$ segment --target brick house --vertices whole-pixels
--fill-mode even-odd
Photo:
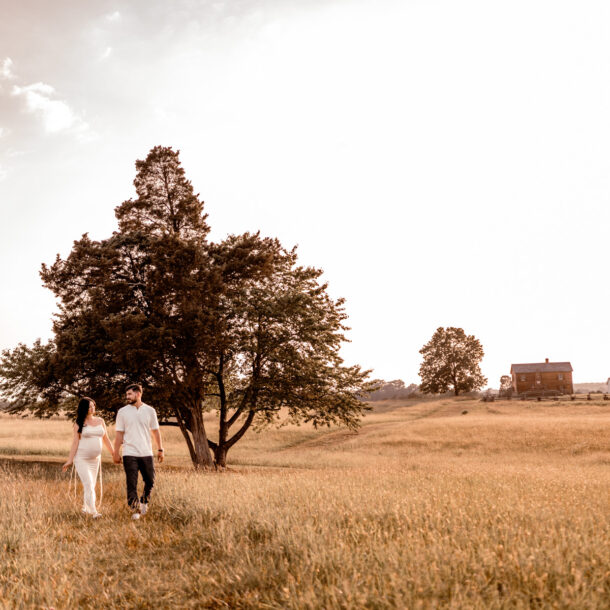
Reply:
[[[511,364],[511,373],[513,390],[517,393],[522,393],[532,391],[555,391],[564,394],[573,394],[573,389],[572,376],[573,368],[569,362],[549,362],[548,357],[544,363],[537,363],[515,364]]]

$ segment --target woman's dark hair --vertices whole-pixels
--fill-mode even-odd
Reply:
[[[78,427],[78,433],[81,434],[82,432],[83,426],[89,412],[91,402],[95,402],[90,398],[84,397],[79,400],[77,410],[76,423]]]

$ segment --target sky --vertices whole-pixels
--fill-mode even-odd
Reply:
[[[0,0],[0,349],[50,337],[55,301],[39,279],[40,264],[68,254],[74,241],[87,231],[94,240],[107,237],[115,228],[114,207],[134,195],[135,162],[157,144],[179,149],[185,172],[204,201],[213,240],[251,230],[279,238],[286,247],[297,245],[301,263],[322,268],[332,297],[345,297],[351,341],[341,350],[346,362],[373,369],[373,377],[419,383],[420,350],[438,327],[457,326],[480,339],[486,354],[480,366],[494,388],[513,362],[571,361],[576,382],[605,381],[610,375],[609,339],[610,119],[610,4],[602,0],[460,0],[328,0],[134,1]]]

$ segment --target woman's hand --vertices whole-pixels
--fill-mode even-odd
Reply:
[[[64,472],[74,463],[70,460],[67,460],[62,466],[62,472]]]

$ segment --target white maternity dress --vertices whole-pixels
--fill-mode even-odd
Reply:
[[[79,444],[74,459],[74,466],[83,485],[84,498],[83,507],[83,511],[93,515],[97,514],[96,503],[96,496],[95,487],[100,466],[102,449],[102,439],[105,434],[103,424],[93,426],[84,426],[79,440]]]

